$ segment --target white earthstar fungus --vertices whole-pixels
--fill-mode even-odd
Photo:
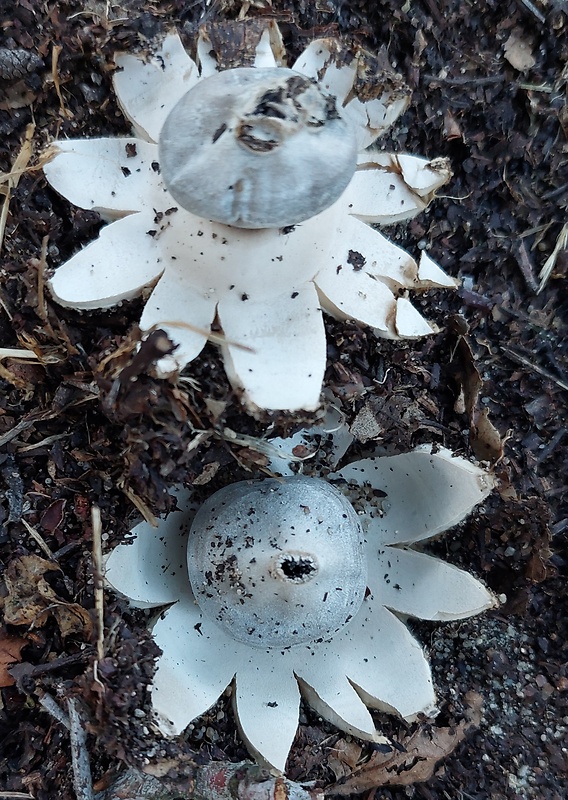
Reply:
[[[419,263],[369,225],[408,220],[422,211],[450,175],[447,162],[364,150],[408,107],[408,95],[394,79],[381,76],[370,99],[361,99],[361,63],[335,40],[314,40],[289,70],[279,65],[268,30],[258,44],[254,66],[219,73],[202,39],[198,44],[201,71],[186,53],[177,34],[168,36],[151,59],[117,54],[114,86],[120,105],[135,129],[131,138],[58,141],[44,172],[50,184],[76,206],[97,211],[109,224],[94,241],[56,270],[49,287],[59,304],[79,309],[107,308],[152,288],[139,323],[143,331],[162,327],[178,348],[157,364],[161,377],[177,372],[202,351],[214,320],[220,324],[225,338],[222,348],[227,376],[251,409],[315,409],[319,403],[326,358],[326,347],[322,311],[369,326],[380,336],[397,339],[421,337],[434,330],[409,301],[407,291],[457,285],[424,252]],[[247,85],[257,87],[256,71],[267,89],[250,89],[240,107],[233,96],[219,103],[219,123],[214,125],[206,97],[226,80],[240,82],[247,73]],[[190,152],[180,121],[191,129],[196,148]],[[258,164],[251,179],[249,161]],[[245,225],[276,225],[252,230]]]
[[[234,484],[215,493],[198,512],[180,495],[181,512],[174,512],[155,529],[144,523],[134,528],[134,542],[114,548],[106,563],[106,580],[138,607],[169,606],[154,624],[153,635],[162,652],[152,687],[152,699],[159,726],[166,735],[176,735],[211,706],[234,680],[233,703],[240,732],[251,753],[262,763],[282,772],[298,726],[300,695],[321,716],[345,732],[369,741],[384,742],[367,708],[394,713],[408,719],[435,713],[435,697],[430,670],[422,648],[403,623],[406,616],[429,620],[457,620],[480,613],[496,604],[490,592],[467,572],[412,548],[462,520],[492,490],[492,475],[443,449],[435,451],[424,445],[408,454],[360,460],[328,476],[333,486],[320,479],[297,476]]]

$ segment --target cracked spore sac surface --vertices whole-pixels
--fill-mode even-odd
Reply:
[[[286,227],[315,216],[336,201],[354,175],[357,157],[357,142],[354,127],[338,113],[335,97],[323,93],[314,81],[281,67],[277,68],[236,68],[209,76],[189,90],[170,111],[160,134],[160,158],[162,177],[171,194],[183,208],[202,217],[242,228]]]

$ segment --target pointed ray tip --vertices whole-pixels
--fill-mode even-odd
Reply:
[[[395,324],[397,333],[400,338],[419,338],[437,332],[437,327],[426,320],[407,298],[398,298],[396,305],[396,319]]]
[[[423,288],[436,287],[453,289],[457,288],[461,285],[461,281],[450,276],[424,251],[422,251],[418,267],[418,279]]]

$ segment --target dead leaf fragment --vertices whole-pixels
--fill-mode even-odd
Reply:
[[[326,790],[326,795],[344,795],[360,793],[384,785],[409,785],[430,780],[439,763],[450,754],[464,740],[465,736],[480,725],[483,714],[483,696],[471,689],[464,697],[465,707],[465,718],[453,727],[444,727],[436,728],[429,725],[424,725],[387,752],[379,750],[374,753],[369,761],[353,772],[351,776]],[[354,755],[353,751],[342,748],[341,753]],[[354,769],[357,762],[350,761]],[[339,740],[338,748],[343,740]]]
[[[484,697],[480,693],[473,690],[470,690],[465,694],[464,699],[466,707],[465,710],[465,716],[471,728],[477,728],[481,723],[483,716]]]
[[[18,109],[30,105],[36,100],[38,93],[32,90],[26,85],[24,81],[19,81],[13,85],[5,88],[0,96],[0,110],[7,111],[13,109]]]
[[[334,773],[336,781],[351,775],[356,766],[361,755],[362,749],[360,745],[353,741],[349,742],[344,739],[340,739],[332,749],[328,758],[328,765]]]
[[[493,462],[499,460],[503,454],[503,442],[499,433],[489,419],[489,413],[488,409],[475,410],[471,423],[470,440],[475,455],[479,460]]]
[[[51,533],[58,529],[63,521],[66,502],[64,499],[53,501],[42,514],[40,522],[42,528]]]
[[[372,408],[370,403],[366,402],[357,414],[350,427],[350,432],[359,442],[364,443],[378,439],[382,431],[382,429]]]
[[[549,539],[546,534],[537,538],[534,544],[534,551],[527,564],[525,573],[528,579],[534,583],[539,583],[554,575],[554,568],[550,563],[552,552],[549,546]]]
[[[532,52],[532,42],[521,34],[523,33],[518,29],[514,29],[511,33],[504,46],[505,57],[510,64],[518,71],[523,72],[533,67],[536,62]]]
[[[443,122],[443,134],[445,139],[449,141],[453,139],[463,139],[464,137],[458,122],[450,110],[447,110],[444,115]]]
[[[480,460],[495,463],[503,456],[503,441],[498,431],[489,420],[488,410],[479,407],[479,399],[483,384],[482,378],[476,366],[475,357],[466,337],[468,330],[467,325],[463,328],[464,319],[457,317],[451,320],[450,326],[457,335],[457,343],[453,352],[453,373],[458,385],[460,393],[456,401],[455,409],[457,413],[465,413],[468,418],[470,430],[470,443],[475,456]]]
[[[420,728],[405,741],[401,743],[402,750],[394,749],[387,753],[375,752],[366,764],[341,783],[328,788],[326,794],[338,796],[361,793],[379,786],[396,785],[406,786],[430,780],[438,764],[452,752],[463,740],[470,725],[463,720],[456,727],[434,728],[427,726]]]
[[[51,615],[57,622],[64,638],[72,634],[78,634],[89,640],[92,634],[92,621],[88,611],[78,604],[69,602],[59,598],[46,579],[46,574],[52,572],[61,572],[60,567],[55,563],[34,555],[30,555],[12,560],[6,568],[4,579],[8,593],[4,603],[4,620],[7,624],[18,625],[31,625],[35,627],[42,627]]]
[[[5,628],[0,628],[0,688],[4,688],[15,684],[15,680],[8,670],[8,666],[21,660],[21,650],[29,643],[26,639],[8,634]]]

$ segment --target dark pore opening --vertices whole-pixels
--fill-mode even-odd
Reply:
[[[308,558],[289,556],[285,556],[282,560],[280,566],[281,570],[285,577],[294,580],[304,580],[317,570],[313,561]]]

